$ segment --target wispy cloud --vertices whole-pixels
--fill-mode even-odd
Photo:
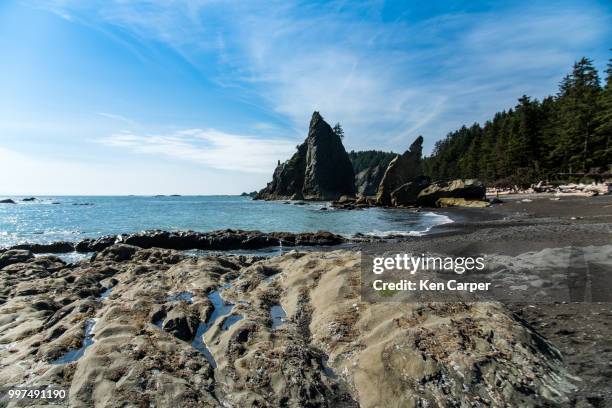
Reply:
[[[97,116],[98,115],[105,118],[128,125],[132,127],[137,127],[141,126],[139,123],[129,118],[120,115],[104,112],[97,112]]]
[[[523,92],[538,97],[553,92],[558,80],[577,57],[594,52],[606,53],[612,26],[611,9],[594,2],[529,3],[523,2],[496,7],[495,11],[460,12],[432,15],[419,19],[407,19],[400,13],[392,19],[383,17],[385,2],[353,2],[333,1],[323,6],[295,1],[249,2],[229,2],[214,0],[135,1],[111,0],[84,3],[76,0],[53,0],[46,2],[54,11],[65,16],[77,15],[117,27],[143,42],[154,41],[166,45],[221,86],[241,87],[244,97],[289,120],[295,130],[303,131],[313,110],[320,110],[327,119],[343,122],[350,148],[379,147],[402,149],[419,133],[425,134],[429,147],[447,132],[464,123],[483,120],[496,111],[511,106]],[[419,7],[411,3],[406,8]]]
[[[295,148],[295,144],[286,140],[257,138],[250,136],[235,135],[213,130],[190,129],[178,131],[167,135],[140,135],[125,131],[100,139],[99,142],[107,146],[125,149],[136,153],[163,156],[192,162],[215,169],[243,172],[270,174],[279,159],[283,160],[292,153]]]

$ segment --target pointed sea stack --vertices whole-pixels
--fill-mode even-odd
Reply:
[[[277,199],[330,200],[335,200],[344,195],[353,196],[355,192],[353,167],[343,145],[341,139],[316,110],[311,119],[307,138],[298,148],[296,153],[287,161],[278,165],[274,172],[272,181],[258,193],[256,198],[272,200]]]
[[[388,206],[392,204],[391,193],[403,185],[414,180],[423,175],[422,162],[421,158],[422,154],[422,149],[423,137],[419,136],[413,143],[407,151],[393,159],[389,164],[378,188],[376,205]]]

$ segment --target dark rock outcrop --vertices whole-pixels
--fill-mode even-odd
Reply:
[[[28,261],[34,258],[34,256],[32,252],[28,250],[20,250],[12,249],[0,253],[0,269],[5,267],[16,263],[20,263]]]
[[[48,244],[31,243],[19,244],[10,248],[13,249],[17,249],[28,250],[34,253],[64,253],[73,252],[75,249],[74,243],[65,241],[57,241],[59,242],[47,243]]]
[[[462,198],[466,200],[485,200],[486,190],[484,185],[481,181],[474,179],[458,179],[450,181],[435,182],[420,192],[417,201],[418,205],[429,207],[436,207],[440,198]]]
[[[332,200],[344,195],[354,195],[354,175],[352,165],[340,138],[324,120],[319,113],[315,112],[312,117],[306,142],[308,146],[304,184],[302,192],[305,199],[319,200],[317,199]]]
[[[179,339],[185,341],[190,341],[195,337],[199,322],[198,317],[191,311],[187,308],[181,307],[176,307],[170,311],[163,322],[163,330],[167,331]]]
[[[338,235],[322,231],[311,233],[295,233],[281,232],[265,233],[257,231],[247,231],[226,229],[204,233],[189,231],[170,232],[166,231],[149,231],[128,235],[121,238],[123,243],[143,248],[152,248],[152,247],[183,250],[192,249],[215,250],[258,249],[275,246],[281,244],[285,246],[325,246],[334,245],[344,242],[344,238]]]
[[[16,202],[14,200],[10,199],[2,199],[1,201],[0,199],[0,203],[5,204],[16,204]]]
[[[117,236],[104,236],[99,238],[93,239],[87,238],[79,242],[75,246],[75,250],[82,253],[89,252],[94,252],[101,251],[110,246],[114,244],[117,240]]]
[[[118,243],[141,248],[157,248],[183,250],[197,249],[209,250],[259,249],[277,246],[281,244],[285,246],[328,246],[335,245],[345,242],[344,237],[325,231],[302,233],[276,232],[268,233],[257,231],[248,231],[227,229],[208,232],[154,230],[116,236],[107,236],[96,239],[86,239],[76,244],[75,249],[79,252],[95,252],[104,250]]]
[[[419,136],[405,153],[399,155],[390,162],[380,183],[377,194],[377,204],[387,206],[392,204],[391,193],[403,185],[414,180],[418,177],[423,175],[422,164],[421,158],[423,138]]]
[[[298,151],[287,161],[283,163],[279,163],[274,172],[272,180],[266,187],[257,194],[256,199],[268,199],[272,200],[279,199],[303,199],[302,192],[304,181],[307,146],[306,141],[297,147]]]
[[[274,172],[272,181],[263,189],[259,192],[256,198],[261,199],[293,199],[320,200],[334,200],[343,195],[354,195],[355,191],[353,170],[352,165],[340,138],[318,112],[314,112],[310,123],[308,135],[305,141],[298,147],[298,151],[287,161],[278,165]]]
[[[430,183],[430,179],[426,176],[422,176],[415,179],[416,180],[404,184],[398,188],[391,192],[391,204],[394,206],[414,206],[417,202],[418,196],[421,191],[427,187]]]
[[[0,259],[12,259],[17,255],[21,256],[26,253],[60,253],[76,251],[81,253],[105,251],[109,248],[116,252],[112,256],[113,260],[117,261],[127,259],[133,254],[136,248],[156,248],[182,250],[198,249],[205,250],[220,250],[259,249],[281,245],[290,247],[297,246],[330,246],[344,243],[345,239],[339,235],[324,231],[299,233],[250,231],[226,229],[208,232],[153,230],[115,236],[104,236],[97,239],[85,239],[75,244],[68,242],[59,242],[47,244],[24,244],[15,246],[0,253]],[[130,248],[128,255],[116,251],[120,247]]]
[[[36,198],[34,197],[31,197],[27,198],[23,198],[22,201],[25,202],[31,202],[36,201]]]
[[[96,260],[109,260],[119,262],[130,260],[133,256],[140,248],[136,246],[124,244],[115,244],[98,253],[91,259]]]
[[[373,166],[375,167],[370,167],[362,171],[355,175],[355,183],[356,191],[357,195],[362,197],[369,196],[373,196],[377,194],[378,188],[383,177],[385,172],[385,168],[378,166]]]

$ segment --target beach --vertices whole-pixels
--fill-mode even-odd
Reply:
[[[585,197],[565,197],[555,200],[554,196],[533,194],[514,197],[503,197],[504,203],[493,208],[477,209],[438,209],[456,222],[434,228],[431,235],[399,244],[382,244],[378,251],[398,249],[425,252],[441,248],[445,254],[456,255],[491,254],[515,257],[528,252],[536,252],[554,248],[578,248],[591,247],[602,253],[608,261],[599,265],[590,265],[593,273],[599,272],[598,280],[592,284],[591,293],[599,293],[599,298],[577,299],[551,303],[539,301],[536,297],[529,303],[510,303],[505,306],[559,348],[571,373],[582,380],[576,382],[578,389],[572,396],[571,406],[607,406],[612,399],[612,390],[610,386],[612,375],[612,351],[610,340],[612,333],[610,322],[612,315],[612,301],[609,290],[612,284],[612,196]]]
[[[25,249],[2,252],[0,323],[0,380],[3,384],[66,388],[71,406],[116,405],[120,401],[161,404],[180,401],[182,406],[250,405],[276,406],[286,401],[296,405],[379,406],[400,400],[404,406],[417,406],[427,401],[468,401],[475,406],[487,400],[514,406],[600,406],[611,398],[610,299],[597,289],[610,287],[612,196],[555,199],[533,196],[527,203],[521,198],[483,209],[436,209],[455,222],[435,226],[424,236],[348,240],[338,246],[331,235],[280,235],[288,245],[282,255],[268,256],[226,254],[195,256],[172,248],[210,235],[132,234],[121,242],[92,240],[101,245],[90,258],[69,264],[53,255],[35,255]],[[523,265],[537,255],[544,265],[525,278],[522,269],[502,270],[501,275],[512,276],[513,271],[528,281],[547,280],[556,260],[567,255],[567,248],[584,249],[600,255],[591,265],[591,275],[599,279],[586,290],[573,291],[586,298],[563,301],[427,303],[367,302],[360,297],[361,251],[431,253],[459,256],[485,255],[491,264]],[[271,236],[238,237],[205,242],[266,243]],[[299,239],[312,243],[308,249],[289,247]]]

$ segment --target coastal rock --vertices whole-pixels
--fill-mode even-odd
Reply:
[[[444,198],[462,198],[468,200],[484,200],[486,195],[486,189],[484,185],[481,181],[474,179],[458,179],[448,182],[444,181],[440,182],[436,182],[430,185],[419,193],[417,203],[422,206],[429,207],[436,207],[439,199]]]
[[[451,207],[461,207],[482,208],[490,206],[492,204],[488,201],[480,200],[467,200],[463,198],[445,197],[446,198],[441,198],[436,201],[436,207],[442,208]]]
[[[302,144],[298,146],[297,151],[289,160],[283,163],[279,162],[274,172],[272,181],[263,189],[259,192],[256,198],[261,199],[290,199],[302,197],[307,200],[336,200],[342,195],[354,195],[355,189],[353,168],[340,138],[318,112],[314,112],[311,119],[307,138]]]
[[[258,231],[250,231],[226,229],[207,232],[153,230],[115,236],[106,236],[95,239],[87,238],[75,244],[68,242],[60,242],[45,244],[23,244],[12,247],[13,250],[26,250],[36,253],[62,253],[76,251],[81,253],[98,252],[97,257],[110,257],[114,260],[126,260],[135,252],[134,248],[156,248],[182,250],[235,250],[244,249],[253,250],[282,245],[287,246],[329,246],[341,244],[347,241],[342,236],[325,231],[310,232],[302,233],[276,232],[266,233]]]
[[[413,143],[407,151],[391,160],[386,170],[378,188],[377,195],[377,205],[388,206],[392,204],[391,193],[403,185],[423,175],[422,162],[421,158],[422,154],[422,147],[423,139],[420,135]]]
[[[355,175],[355,181],[356,191],[357,195],[363,197],[376,195],[378,188],[383,177],[386,169],[381,166],[373,166],[365,169]]]
[[[302,192],[305,199],[316,200],[334,200],[343,195],[354,195],[354,175],[352,165],[340,138],[318,112],[314,112],[311,119],[308,136],[306,140],[308,147],[307,152],[304,185]]]
[[[392,206],[412,206],[416,204],[419,193],[428,186],[430,182],[429,177],[421,176],[412,181],[404,184],[390,193]]]
[[[290,200],[295,201],[305,200],[301,192],[299,191],[297,192],[295,192],[290,198]]]
[[[173,250],[129,248],[130,256],[117,258],[113,255],[127,250],[125,244],[115,244],[91,260],[52,270],[28,256],[10,271],[0,270],[0,291],[4,303],[0,305],[0,383],[11,388],[20,385],[68,388],[68,407],[166,406],[189,407],[257,406],[330,407],[437,406],[481,405],[484,398],[498,406],[553,406],[567,402],[572,389],[558,350],[498,303],[369,303],[361,301],[361,258],[359,253],[344,250],[312,253],[294,252],[262,261],[234,256],[187,257]],[[103,282],[113,280],[112,295],[102,298]],[[177,300],[176,294],[192,293],[192,301]],[[195,338],[197,323],[206,323],[201,336]],[[275,320],[272,309],[282,310],[284,318]]]
[[[109,247],[115,243],[118,237],[115,236],[105,236],[95,239],[87,238],[79,242],[75,246],[75,250],[82,253],[93,252],[101,251]]]
[[[131,259],[132,257],[140,248],[136,246],[120,243],[122,244],[115,244],[96,254],[93,258],[93,260],[109,260],[117,262],[126,261]]]
[[[32,252],[28,250],[11,249],[0,253],[0,270],[10,265],[17,263],[22,263],[35,258]]]
[[[337,203],[343,204],[344,203],[350,203],[348,202],[354,203],[356,200],[356,198],[352,196],[342,195],[337,201]]]
[[[72,242],[62,241],[50,243],[45,244],[33,243],[19,244],[10,248],[13,249],[21,249],[28,250],[34,253],[67,253],[75,251],[75,246]]]
[[[199,322],[199,317],[186,307],[175,307],[167,315],[163,323],[163,329],[183,341],[191,341],[195,337]]]
[[[16,204],[16,202],[14,200],[10,199],[2,199],[1,201],[0,199],[0,204]]]
[[[300,233],[295,234],[291,233],[271,233],[270,236],[280,241],[283,245],[292,246],[331,246],[343,243],[345,240],[342,236],[325,231],[320,231],[316,232]]]
[[[227,229],[208,232],[154,230],[122,235],[118,237],[105,237],[95,240],[84,240],[76,245],[77,251],[82,252],[100,251],[110,247],[116,242],[140,248],[160,248],[180,250],[198,249],[203,250],[220,250],[259,249],[277,246],[281,243],[286,246],[326,246],[339,244],[345,241],[342,236],[323,231],[312,233],[297,233],[281,232],[265,233],[258,231],[248,231]]]
[[[29,202],[36,201],[36,198],[34,197],[31,197],[27,198],[23,198],[22,201],[25,202]]]
[[[307,143],[305,142],[297,147],[297,152],[287,161],[283,163],[279,162],[273,174],[272,181],[262,190],[257,194],[256,199],[269,199],[273,200],[286,199],[303,199],[302,190],[304,183],[304,177],[306,165]]]

